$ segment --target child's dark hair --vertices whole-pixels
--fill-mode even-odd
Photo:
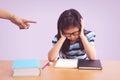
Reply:
[[[79,28],[79,29],[81,33],[81,21],[82,17],[78,11],[74,9],[68,9],[70,10],[65,10],[60,16],[58,20],[57,26],[58,34],[57,33],[58,41],[60,39],[61,35],[60,34],[60,30],[63,34],[63,30],[68,29],[72,26],[75,26]],[[62,53],[66,54],[66,51],[67,53],[70,45],[70,40],[66,39],[63,44],[61,48]],[[85,49],[84,48],[82,42],[81,44],[81,40],[79,37],[80,40],[79,41],[81,47],[82,45],[81,50]]]

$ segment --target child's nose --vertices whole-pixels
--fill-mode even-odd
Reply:
[[[71,40],[74,40],[75,38],[75,36],[73,35],[71,35]]]

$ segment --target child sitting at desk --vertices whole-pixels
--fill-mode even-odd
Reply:
[[[59,58],[72,59],[84,59],[95,60],[96,56],[96,51],[94,47],[95,33],[89,30],[86,30],[84,27],[83,19],[79,12],[77,10],[73,9],[68,9],[70,10],[65,10],[60,16],[58,20],[57,26],[58,32],[56,36],[55,34],[54,40],[53,38],[52,42],[54,45],[52,49],[48,52],[48,60],[51,61],[55,61],[59,54]]]

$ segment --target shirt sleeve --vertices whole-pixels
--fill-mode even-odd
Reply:
[[[94,46],[95,38],[96,36],[94,32],[93,31],[89,31],[86,35],[87,39],[92,46]]]
[[[57,36],[54,36],[54,39],[53,37],[52,42],[53,46],[57,43],[58,39]]]

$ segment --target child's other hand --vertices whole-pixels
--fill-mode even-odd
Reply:
[[[62,31],[60,31],[61,38],[67,39],[66,38],[62,33]]]
[[[80,24],[81,22],[81,31],[80,36],[83,36],[84,34],[84,22],[82,18]]]

